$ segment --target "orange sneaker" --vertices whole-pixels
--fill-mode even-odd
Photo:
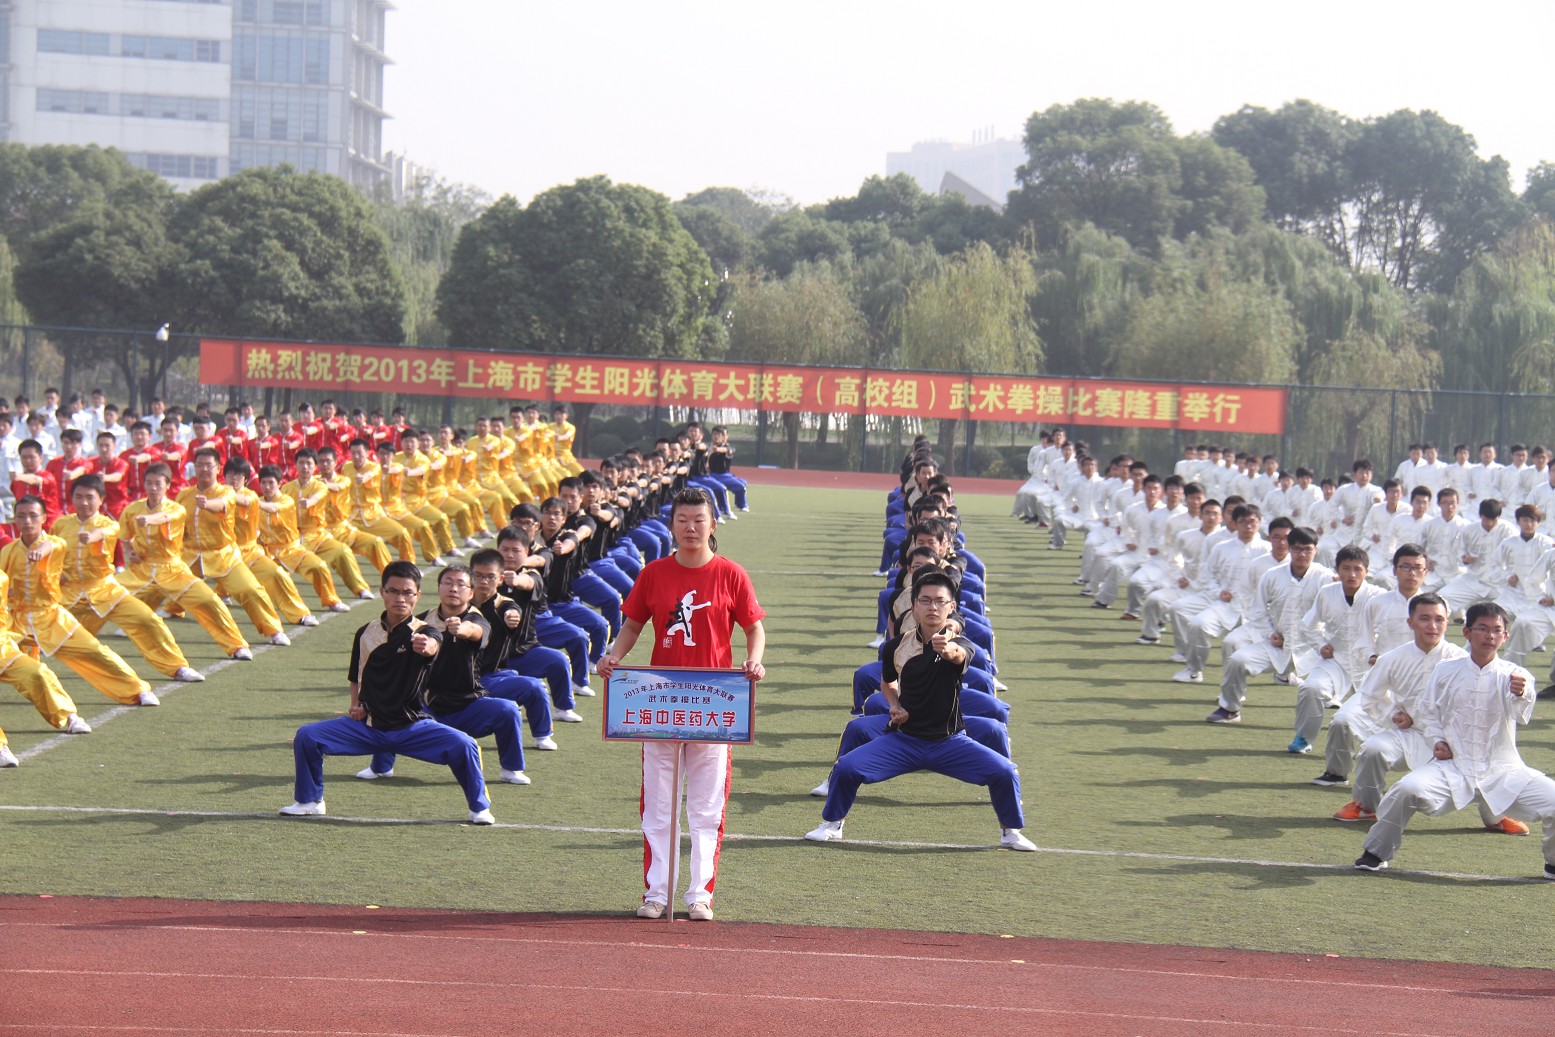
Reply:
[[[1352,801],[1332,814],[1333,819],[1349,822],[1373,822],[1377,819],[1375,813],[1360,807],[1357,802]]]
[[[1520,821],[1510,818],[1505,818],[1497,823],[1485,826],[1487,830],[1501,832],[1508,835],[1525,836],[1531,833],[1528,825]]]

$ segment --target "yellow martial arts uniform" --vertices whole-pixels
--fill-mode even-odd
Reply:
[[[472,435],[466,440],[475,455],[477,478],[482,488],[498,495],[501,499],[501,512],[492,512],[493,520],[499,529],[506,525],[510,509],[522,501],[513,488],[503,477],[503,462],[511,457],[511,443],[504,436],[488,435]]]
[[[368,561],[375,573],[381,573],[393,559],[388,547],[380,537],[352,525],[349,519],[351,512],[349,496],[350,484],[337,473],[332,481],[319,476],[326,489],[325,514],[329,534]]]
[[[74,617],[94,636],[110,621],[122,628],[145,659],[160,672],[171,678],[189,663],[166,624],[150,607],[130,593],[116,578],[114,560],[119,537],[119,523],[100,512],[83,523],[76,514],[65,514],[55,521],[51,531],[65,543],[65,556],[61,579],[62,602]],[[83,531],[95,539],[83,543]]]
[[[347,462],[338,472],[339,478],[345,481],[349,504],[345,518],[353,528],[378,538],[394,550],[401,560],[415,562],[415,552],[411,537],[406,527],[388,516],[382,504],[382,471],[377,462],[369,459],[360,468],[353,462]]]
[[[477,529],[485,529],[484,514],[477,499],[464,500],[465,493],[454,483],[451,490],[449,475],[451,462],[441,449],[435,446],[423,454],[417,455],[427,457],[427,470],[425,484],[428,502],[438,509],[452,521],[462,538],[472,538]]]
[[[339,575],[349,591],[358,596],[368,585],[348,544],[335,539],[330,533],[329,508],[329,489],[321,479],[313,478],[304,486],[298,479],[290,480],[281,487],[281,494],[291,499],[295,506],[295,518],[300,541],[303,548],[317,556]]]
[[[576,437],[576,428],[570,422],[564,420],[551,423],[549,427],[553,432],[554,455],[559,464],[571,475],[582,474],[583,468],[573,455],[573,447]]]
[[[430,457],[417,449],[409,455],[402,451],[394,455],[393,463],[402,469],[399,479],[398,497],[401,507],[410,515],[422,521],[428,526],[439,555],[451,553],[455,548],[449,516],[430,501],[429,494],[431,480]]]
[[[503,529],[509,523],[509,509],[503,497],[498,492],[483,487],[479,478],[479,467],[476,453],[466,442],[466,446],[444,452],[452,465],[456,456],[459,462],[458,475],[450,478],[451,487],[455,480],[466,496],[477,501],[478,506],[487,520],[485,533]]]
[[[302,546],[297,521],[297,506],[294,500],[282,492],[273,500],[255,501],[258,546],[267,557],[290,572],[300,574],[312,584],[323,606],[329,609],[341,602],[328,566],[320,557]],[[357,568],[353,557],[342,545],[334,544],[344,553],[353,570]]]
[[[182,558],[186,511],[178,502],[164,498],[155,508],[145,499],[131,502],[120,515],[120,538],[132,556],[120,581],[135,594],[154,599],[164,596],[184,608],[228,656],[249,646],[226,606],[206,584],[193,573]]]
[[[404,477],[404,468],[392,459],[386,468],[380,464],[381,475],[380,490],[383,509],[390,519],[400,524],[420,547],[424,562],[431,563],[441,555],[437,541],[428,523],[405,506],[401,493]]]
[[[278,613],[289,623],[297,624],[312,612],[301,597],[288,571],[282,567],[262,549],[258,541],[259,514],[258,497],[251,490],[234,488],[234,501],[228,508],[234,512],[234,536],[241,560],[257,580]]]
[[[32,703],[43,718],[56,729],[63,729],[71,716],[79,711],[55,674],[49,667],[23,652],[17,642],[7,601],[9,580],[4,571],[0,571],[0,680],[13,686]]]
[[[12,628],[38,647],[48,657],[64,663],[106,697],[122,704],[137,704],[140,694],[151,689],[118,654],[105,647],[61,605],[60,579],[66,552],[64,541],[43,533],[30,548],[17,539],[0,550],[0,566],[9,578],[8,599],[12,613]],[[46,547],[49,553],[36,561],[29,557],[30,551]]]
[[[217,592],[235,600],[245,611],[260,634],[268,638],[281,631],[281,623],[274,604],[242,559],[236,540],[236,496],[232,488],[222,483],[216,483],[203,490],[196,485],[187,487],[178,495],[177,502],[186,512],[182,557],[193,573],[214,581]],[[220,502],[225,506],[222,511],[212,511],[195,503],[202,495],[208,504]]]

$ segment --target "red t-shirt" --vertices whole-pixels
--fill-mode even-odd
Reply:
[[[682,565],[672,556],[649,563],[643,568],[623,606],[623,613],[634,622],[653,624],[654,636],[650,665],[719,668],[732,668],[731,634],[736,625],[743,628],[765,617],[747,573],[740,565],[717,555],[706,565],[694,568]]]
[[[129,496],[130,484],[129,463],[121,458],[114,458],[105,463],[99,456],[96,474],[104,476],[123,473],[125,477],[115,482],[105,482],[105,495],[103,507],[112,517],[117,518],[133,497]],[[62,512],[69,509],[65,509],[62,505]]]
[[[175,442],[171,444],[164,442],[157,444],[157,449],[161,452],[162,460],[170,470],[170,486],[168,492],[169,497],[175,497],[177,491],[185,485],[185,462],[190,453],[190,449],[187,445]]]
[[[152,464],[162,460],[164,454],[160,446],[149,445],[142,450],[133,446],[120,453],[119,459],[126,463],[127,473],[123,485],[127,500],[136,500],[145,496],[144,483],[144,472]],[[134,462],[130,459],[141,454],[147,455],[150,459],[143,463]]]
[[[50,526],[61,513],[59,501],[58,483],[54,475],[45,468],[33,473],[43,481],[39,485],[13,480],[11,487],[13,498],[18,501],[24,496],[31,495],[39,497],[44,503],[45,511],[45,526]]]
[[[56,485],[56,507],[61,512],[70,510],[75,479],[66,479],[66,471],[84,469],[83,474],[93,474],[99,472],[98,457],[81,455],[73,461],[67,461],[63,456],[52,459],[46,465],[47,472],[53,475]]]

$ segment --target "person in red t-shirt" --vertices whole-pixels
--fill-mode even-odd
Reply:
[[[187,467],[184,473],[184,482],[186,486],[193,480],[193,461],[198,451],[207,448],[215,450],[218,456],[218,467],[225,464],[227,458],[226,449],[226,436],[216,435],[214,419],[208,415],[196,415],[192,422],[194,434],[188,445],[185,461]]]
[[[174,494],[185,485],[185,466],[188,447],[178,440],[179,426],[176,414],[165,419],[161,424],[160,431],[162,438],[157,447],[161,454],[162,462],[166,464],[170,472],[170,484],[168,492]]]
[[[77,428],[66,428],[60,433],[61,455],[49,461],[46,467],[55,480],[56,496],[52,501],[45,500],[48,521],[52,522],[53,517],[69,508],[75,480],[86,474],[93,474],[96,470],[95,457],[84,452],[83,445],[83,434]]]
[[[18,455],[21,471],[12,474],[11,491],[14,499],[18,500],[30,494],[39,497],[45,504],[45,525],[50,525],[60,515],[58,483],[54,475],[48,471],[43,461],[42,447],[36,439],[26,439],[19,444]]]
[[[162,460],[163,451],[151,443],[152,429],[150,424],[144,421],[136,421],[130,428],[130,446],[118,456],[126,465],[126,473],[122,486],[126,501],[138,500],[145,495],[143,479],[146,469],[152,464]]]
[[[248,460],[257,473],[259,468],[269,465],[283,468],[282,444],[279,436],[271,432],[268,418],[264,416],[256,416],[254,420],[255,430],[254,438],[250,440]]]
[[[290,413],[284,411],[279,415],[277,434],[281,442],[281,466],[288,479],[297,479],[296,457],[298,453],[307,447],[307,439],[305,427],[299,422],[294,422]]]
[[[731,638],[736,623],[745,631],[746,649],[742,670],[753,681],[765,677],[763,611],[744,568],[716,554],[716,509],[709,494],[693,487],[674,496],[670,524],[676,540],[676,553],[645,565],[623,607],[624,622],[611,650],[597,665],[605,679],[627,654],[651,619],[654,629],[651,666],[733,668]],[[646,889],[638,916],[659,919],[668,905],[669,859],[678,849],[668,842],[679,791],[671,787],[676,753],[684,750],[688,828],[691,839],[690,886],[685,896],[691,920],[712,920],[711,903],[723,831],[731,769],[728,744],[654,742],[642,744],[642,822]]]
[[[223,450],[223,465],[226,459],[235,458],[247,460],[252,464],[249,445],[252,439],[241,424],[240,411],[235,407],[228,407],[224,413],[224,426],[216,437]]]
[[[131,499],[128,495],[128,462],[115,455],[116,439],[112,432],[104,431],[97,435],[97,456],[94,460],[95,473],[103,480],[105,489],[103,510],[116,519]],[[62,506],[62,514],[66,509]]]
[[[333,400],[327,399],[320,403],[320,417],[319,422],[323,429],[323,444],[334,447],[338,455],[343,457],[349,454],[351,441],[356,438],[356,432],[346,418],[338,413],[337,407]]]

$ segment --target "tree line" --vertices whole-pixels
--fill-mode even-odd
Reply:
[[[109,150],[0,146],[0,280],[9,268],[15,299],[0,302],[40,323],[98,327],[176,327],[207,333],[628,355],[1284,383],[1555,392],[1555,164],[1541,162],[1518,193],[1504,159],[1480,157],[1472,134],[1427,110],[1355,119],[1305,100],[1229,113],[1204,134],[1178,134],[1157,106],[1088,98],[1034,112],[1024,128],[1025,162],[1002,214],[922,191],[909,176],[868,177],[855,195],[801,208],[782,196],[715,186],[678,200],[597,176],[542,192],[527,204],[428,178],[401,203],[363,196],[334,178],[285,170],[249,170],[181,196]],[[1330,420],[1353,433],[1369,415],[1336,399]]]

